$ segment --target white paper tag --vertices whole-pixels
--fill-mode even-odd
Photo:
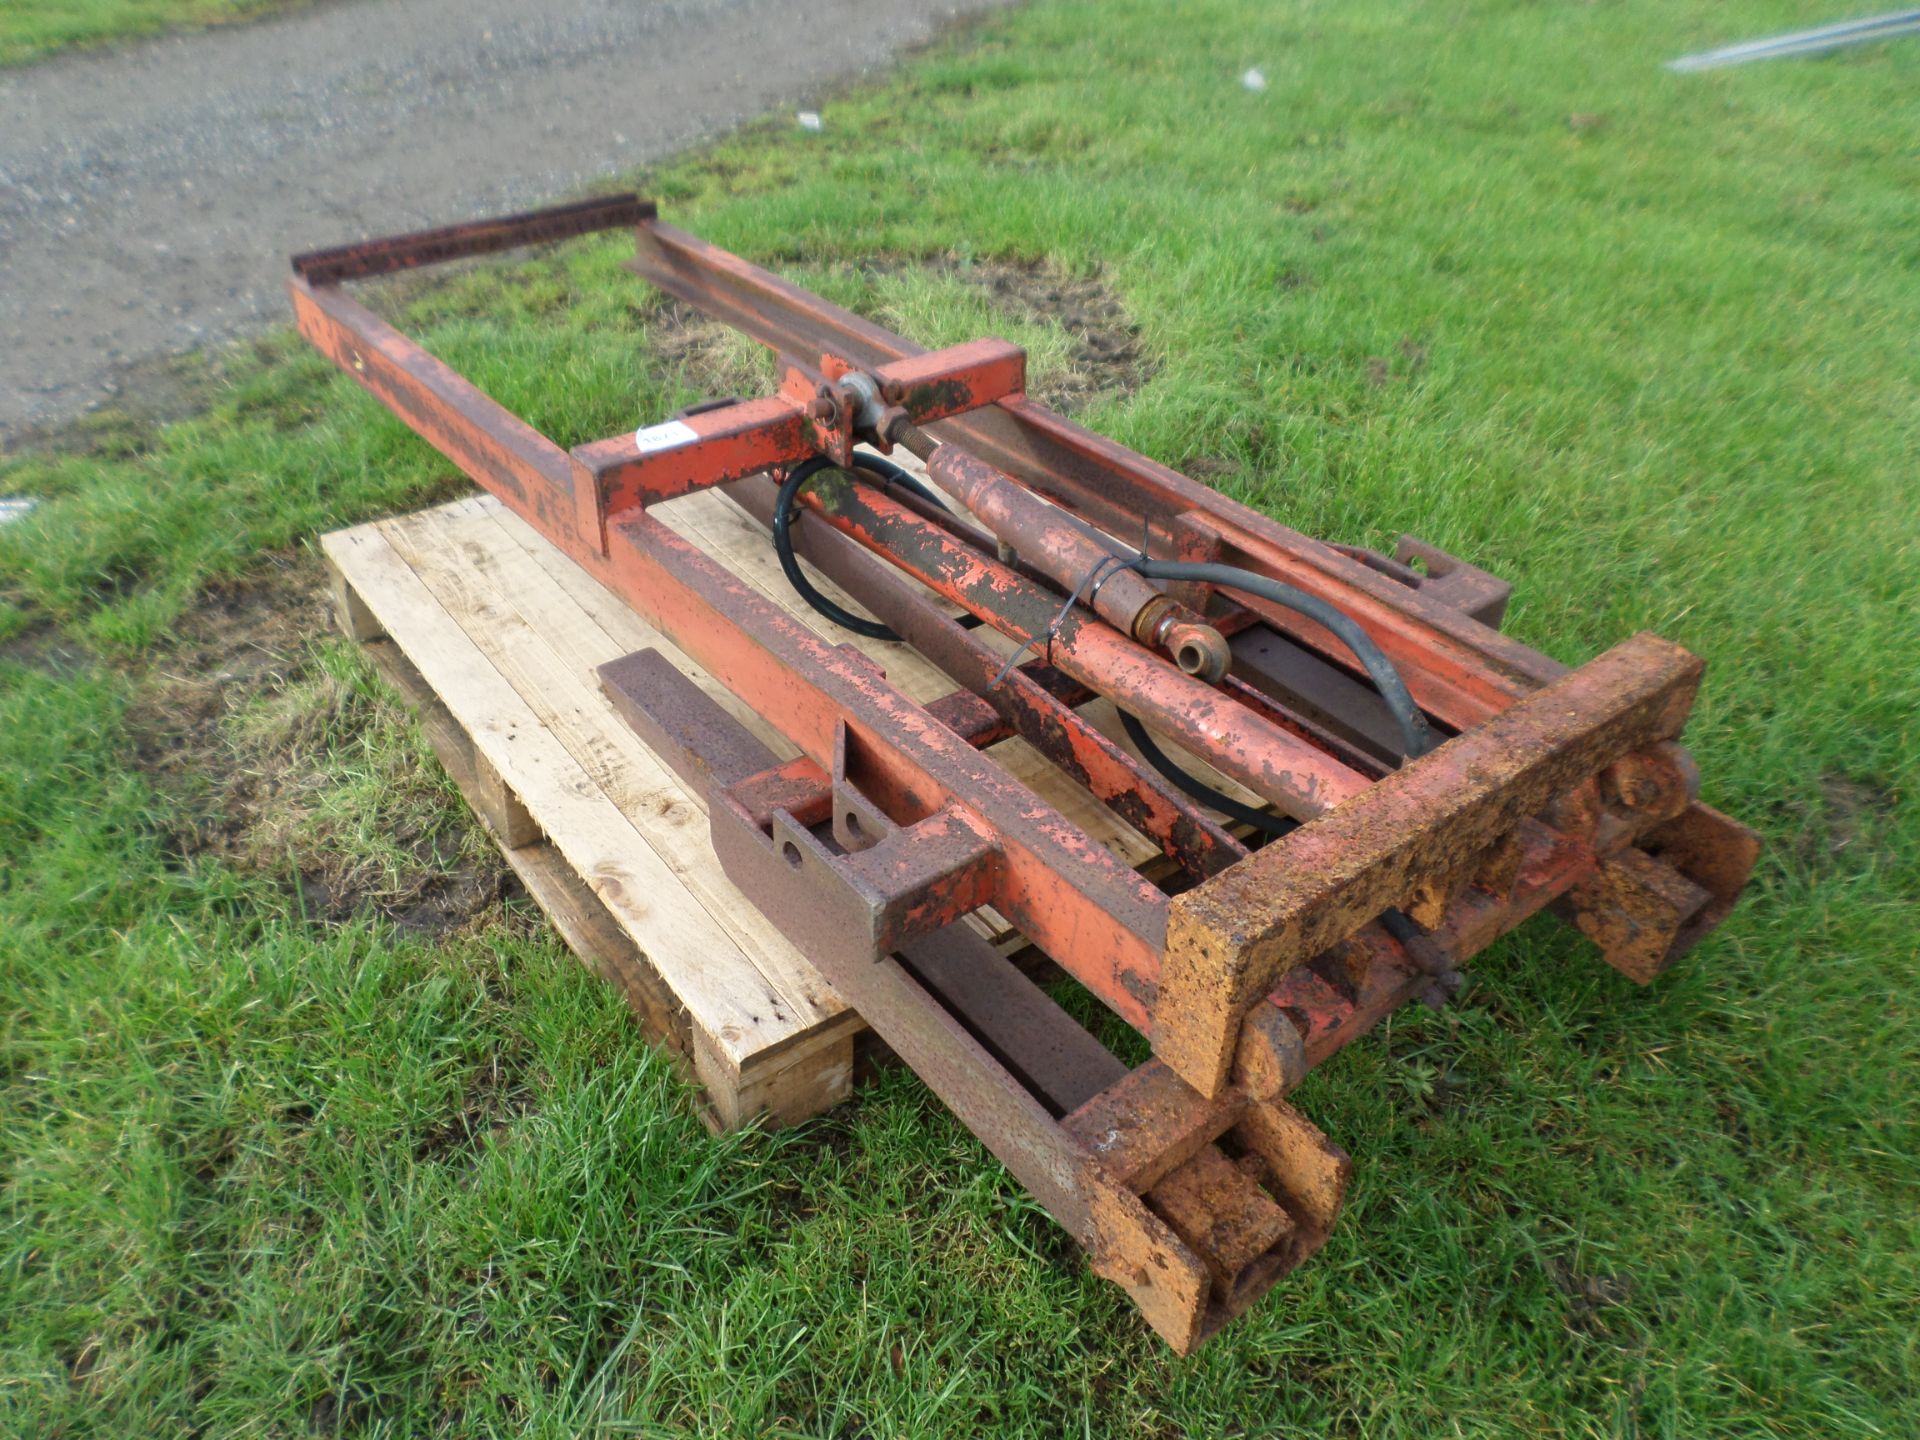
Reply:
[[[682,421],[673,420],[640,429],[635,432],[635,438],[638,449],[643,454],[673,447],[698,438],[698,432]]]

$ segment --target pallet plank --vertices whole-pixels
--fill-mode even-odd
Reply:
[[[470,502],[490,516],[501,532],[556,584],[588,620],[613,640],[617,656],[652,647],[660,651],[683,673],[784,760],[799,754],[796,747],[669,639],[647,624],[627,603],[544,538],[532,526],[487,495]]]
[[[597,686],[597,665],[627,652],[590,622],[517,546],[508,545],[489,515],[472,510],[384,522],[383,532],[450,609],[481,621],[472,631],[476,643],[655,853],[786,1002],[796,1023],[810,1029],[845,1014],[848,1008],[776,928],[749,903],[713,862],[701,796],[690,795],[679,780],[620,720]]]
[[[324,550],[482,753],[540,818],[553,842],[596,896],[649,953],[669,951],[677,957],[669,983],[717,1044],[736,1065],[804,1036],[810,1027],[797,1026],[784,1001],[727,935],[682,887],[617,807],[604,796],[381,532],[371,525],[324,537]]]
[[[570,949],[596,973],[619,989],[647,1033],[665,1044],[691,1078],[694,1074],[688,1012],[626,931],[580,879],[557,848],[543,838],[523,847],[500,846],[508,865],[548,917]],[[469,737],[403,652],[389,638],[377,637],[362,643],[362,650],[385,681],[412,707],[431,748],[460,792],[471,799],[477,784],[476,755]],[[336,570],[342,593],[356,595]],[[352,622],[344,613],[340,618],[343,631]]]

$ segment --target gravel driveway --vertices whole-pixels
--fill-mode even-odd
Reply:
[[[0,349],[0,447],[26,429],[60,422],[112,392],[129,365],[286,319],[285,258],[298,249],[521,207],[650,160],[856,76],[959,16],[993,8],[995,0],[523,0],[336,0],[281,17],[0,72]]]

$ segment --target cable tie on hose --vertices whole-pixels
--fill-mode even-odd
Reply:
[[[1142,552],[1129,556],[1116,554],[1101,562],[1090,574],[1097,576],[1086,592],[1085,603],[1092,606],[1102,586],[1116,574],[1122,571],[1137,571],[1147,557]]]
[[[1090,605],[1100,586],[1117,571],[1137,568],[1146,558],[1143,552],[1131,555],[1115,554],[1105,557],[1083,577],[1043,633],[1047,660],[1051,663],[1052,644],[1060,628],[1075,606],[1083,602]],[[1035,646],[1037,637],[1023,642],[1009,657],[989,685],[989,689],[997,688],[1020,662],[1023,655]]]

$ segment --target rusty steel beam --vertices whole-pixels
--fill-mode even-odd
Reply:
[[[598,526],[597,512],[590,503],[583,512],[577,501],[575,466],[564,450],[343,292],[296,276],[289,285],[297,327],[305,338],[483,488],[491,492],[576,560],[585,557]]]
[[[313,251],[295,256],[290,263],[295,274],[312,285],[329,285],[531,245],[561,240],[605,230],[638,225],[656,216],[655,205],[632,194],[619,194],[482,221],[447,226],[377,240]]]

